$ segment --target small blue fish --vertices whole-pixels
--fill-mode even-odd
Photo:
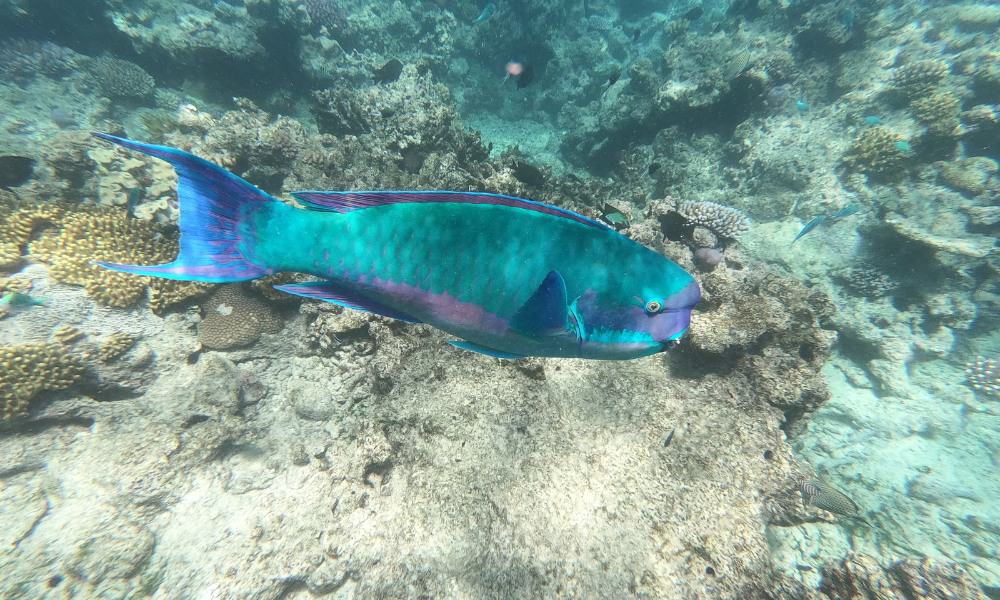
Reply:
[[[0,307],[7,307],[11,308],[18,307],[27,307],[44,305],[44,299],[34,297],[28,294],[17,292],[10,292],[0,298]]]
[[[801,99],[798,99],[795,104],[796,109],[800,112],[804,112],[809,111],[810,107],[809,103]]]
[[[855,214],[861,209],[857,204],[850,204],[829,215],[820,215],[813,218],[804,226],[793,240],[792,244],[825,222],[833,222]]]
[[[126,208],[128,217],[134,219],[136,218],[135,210],[139,203],[142,197],[142,190],[138,188],[133,188],[128,192],[127,197]]]
[[[489,20],[495,13],[497,8],[494,2],[490,2],[484,6],[481,12],[478,16],[473,22],[475,24],[483,23]]]
[[[808,222],[804,226],[793,240],[792,245],[802,237],[807,234],[821,224],[826,221],[827,217],[825,215],[821,215],[815,217]]]
[[[875,126],[881,124],[882,120],[880,117],[873,115],[869,115],[864,118],[864,123],[870,126]]]
[[[857,213],[860,209],[859,205],[854,204],[850,204],[830,215],[829,218],[832,220],[838,220]]]
[[[901,152],[906,154],[910,154],[913,152],[911,144],[906,140],[900,140],[894,143],[895,149]]]

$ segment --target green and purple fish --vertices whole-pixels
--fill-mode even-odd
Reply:
[[[427,323],[462,339],[451,342],[455,347],[503,358],[534,356],[627,359],[653,354],[671,347],[688,329],[691,312],[701,295],[697,282],[681,267],[599,222],[551,205],[499,194],[436,191],[298,192],[293,194],[306,210],[283,203],[215,164],[177,149],[137,142],[104,134],[95,134],[103,139],[169,162],[178,173],[180,252],[174,263],[152,266],[98,263],[107,268],[140,275],[205,282],[238,282],[286,271],[311,274],[323,280],[275,287],[285,292],[406,321]]]

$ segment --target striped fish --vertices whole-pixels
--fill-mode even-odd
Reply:
[[[107,268],[140,275],[205,282],[232,282],[249,280],[284,271],[307,273],[322,280],[275,287],[285,292],[406,321],[428,323],[461,339],[450,342],[458,348],[504,358],[535,356],[628,359],[660,352],[672,346],[688,329],[691,311],[701,296],[695,280],[678,265],[625,237],[603,223],[551,205],[499,194],[438,191],[300,192],[292,194],[306,209],[283,203],[214,164],[174,148],[146,144],[104,134],[95,134],[100,138],[169,162],[178,174],[180,253],[173,263],[151,266],[98,263]]]
[[[848,495],[825,483],[815,479],[809,479],[801,483],[800,489],[806,503],[826,511],[842,516],[859,520],[870,526],[868,522],[860,515],[861,509]]]

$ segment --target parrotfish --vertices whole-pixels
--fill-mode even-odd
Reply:
[[[482,8],[481,12],[473,22],[475,24],[483,23],[489,20],[497,10],[496,6],[493,2],[489,2]]]
[[[821,215],[814,217],[809,221],[803,227],[793,240],[792,243],[793,244],[817,227],[825,223],[831,223],[857,213],[860,209],[859,205],[850,204],[829,215]]]
[[[155,266],[97,263],[115,271],[170,279],[220,283],[251,280],[284,271],[307,273],[322,280],[274,286],[287,293],[411,322],[424,322],[459,338],[449,343],[459,348],[501,358],[532,356],[626,359],[649,355],[671,348],[688,329],[692,310],[700,298],[700,289],[693,277],[678,265],[599,222],[572,211],[541,202],[493,193],[441,191],[304,191],[291,194],[304,209],[278,200],[224,169],[179,149],[142,143],[105,134],[98,137],[171,163],[178,175],[180,253],[173,262]]]

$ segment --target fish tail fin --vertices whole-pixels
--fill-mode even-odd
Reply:
[[[208,161],[175,148],[142,143],[102,133],[93,133],[96,137],[171,163],[178,176],[177,193],[179,204],[180,253],[172,263],[148,266],[98,262],[102,267],[121,272],[171,279],[215,283],[246,281],[273,273],[269,267],[253,261],[252,250],[258,241],[248,217],[277,200],[239,177]]]

